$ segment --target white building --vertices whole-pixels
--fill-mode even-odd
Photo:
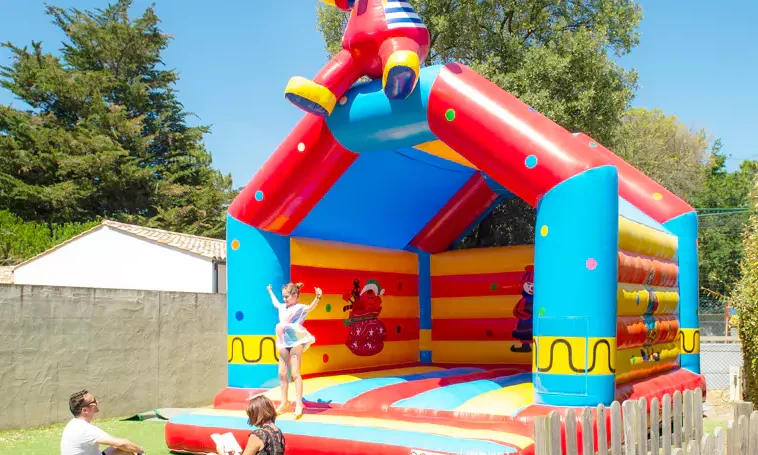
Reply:
[[[109,221],[104,221],[99,225],[16,266],[13,270],[13,284],[169,291],[207,293],[226,293],[226,241]]]

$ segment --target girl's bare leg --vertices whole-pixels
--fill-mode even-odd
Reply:
[[[277,413],[281,412],[284,407],[288,404],[288,387],[289,383],[288,372],[288,365],[290,364],[291,360],[290,352],[285,348],[281,348],[279,351],[280,358],[279,363],[278,374],[280,382],[281,397],[281,401],[276,410]],[[294,377],[294,370],[293,375]]]
[[[296,388],[296,403],[295,416],[298,417],[303,413],[303,402],[302,404],[303,386],[300,371],[303,349],[303,345],[298,345],[300,346],[293,347],[290,354],[292,378]]]

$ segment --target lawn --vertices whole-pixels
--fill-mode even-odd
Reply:
[[[18,430],[0,431],[0,444],[3,453],[12,454],[37,455],[52,455],[60,453],[60,439],[65,423],[49,426]],[[124,437],[140,445],[144,448],[146,455],[170,455],[171,453],[166,446],[164,438],[165,421],[121,421],[117,419],[96,419],[94,423],[108,433],[118,437]]]
[[[3,449],[3,453],[31,455],[49,455],[60,453],[59,445],[61,433],[65,424],[59,424],[51,426],[18,430],[0,431],[0,445]],[[165,421],[123,421],[116,419],[98,419],[94,422],[105,431],[115,436],[124,437],[143,446],[147,455],[172,455],[165,444],[164,435]],[[726,431],[726,422],[709,419],[705,419],[704,424],[704,431],[711,434],[716,426],[722,426]]]

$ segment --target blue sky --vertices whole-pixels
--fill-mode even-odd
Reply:
[[[153,3],[162,22],[162,29],[175,38],[164,54],[166,64],[180,73],[180,98],[187,110],[199,115],[198,123],[211,125],[213,133],[206,137],[207,148],[212,152],[215,166],[223,172],[232,174],[235,186],[244,185],[302,116],[300,111],[284,100],[283,91],[289,77],[296,75],[312,78],[326,61],[322,38],[315,28],[317,0],[276,1],[248,0],[220,0],[211,7],[207,0],[134,0],[133,11],[140,12]],[[642,0],[644,16],[641,26],[641,44],[618,62],[625,67],[638,69],[641,86],[633,105],[661,109],[678,117],[689,126],[708,129],[713,135],[722,138],[731,170],[746,158],[758,159],[758,149],[753,134],[758,127],[756,76],[758,72],[758,39],[752,30],[754,17],[758,17],[758,2],[740,0],[718,3],[711,0]],[[63,36],[44,14],[43,0],[11,0],[3,3],[0,19],[0,41],[22,45],[41,40],[46,51],[57,51]],[[106,6],[106,0],[48,0],[53,5],[86,9]],[[0,89],[0,103],[20,105],[9,92]],[[0,48],[0,64],[8,65],[10,53]]]

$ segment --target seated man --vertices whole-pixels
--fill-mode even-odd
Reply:
[[[114,437],[91,423],[99,409],[97,400],[86,389],[71,395],[69,402],[69,408],[74,417],[66,426],[62,434],[61,447],[61,455],[126,455],[143,454],[142,448],[128,440]],[[99,446],[102,445],[111,446],[101,452]]]

